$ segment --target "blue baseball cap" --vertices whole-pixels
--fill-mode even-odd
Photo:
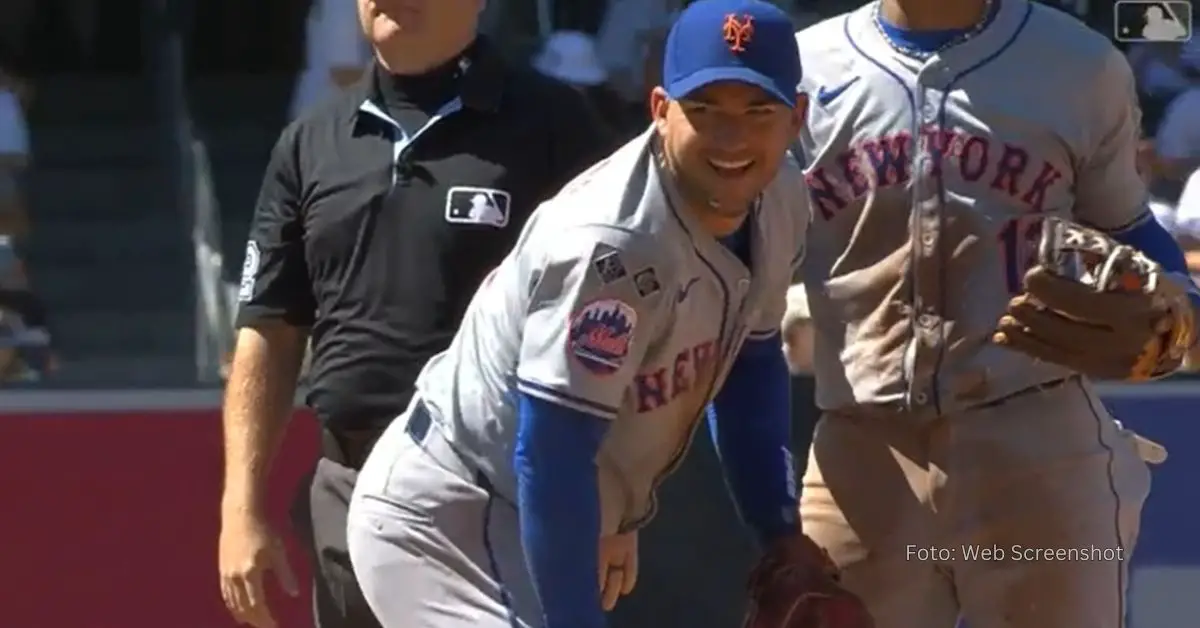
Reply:
[[[679,99],[712,83],[723,81],[737,81],[757,86],[790,106],[795,104],[802,71],[792,23],[788,15],[777,6],[761,0],[697,0],[682,12],[668,34],[663,59],[663,85],[671,99]]]

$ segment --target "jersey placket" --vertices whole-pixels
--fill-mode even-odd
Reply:
[[[941,181],[936,177],[941,169],[939,152],[920,139],[929,136],[921,130],[939,127],[943,93],[930,85],[941,73],[935,62],[928,64],[918,73],[913,87],[915,128],[912,134],[914,145],[911,253],[912,305],[910,320],[912,337],[908,403],[916,409],[939,404],[937,397],[937,372],[944,347],[942,309],[944,297],[944,274],[942,248],[944,207]]]
[[[743,308],[750,285],[749,272],[729,251],[714,238],[706,234],[699,222],[683,206],[668,176],[655,165],[655,174],[661,188],[666,209],[671,214],[683,237],[687,239],[696,260],[695,267],[704,269],[718,285],[723,297],[719,312],[712,312],[721,316],[721,323],[719,327],[717,365],[708,381],[704,383],[707,389],[704,399],[709,399],[714,395],[732,363],[731,349],[736,330],[744,327]],[[633,520],[621,522],[620,532],[628,532],[639,528],[656,516],[658,505],[657,492],[663,481],[677,469],[689,450],[707,406],[705,401],[697,411],[691,424],[665,466],[651,481],[651,489],[645,513]]]

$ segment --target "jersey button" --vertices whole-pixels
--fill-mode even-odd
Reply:
[[[928,395],[923,392],[917,392],[913,397],[913,401],[918,405],[925,405],[928,401]]]

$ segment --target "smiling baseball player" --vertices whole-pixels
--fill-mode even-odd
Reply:
[[[655,487],[677,466],[706,410],[735,500],[772,559],[755,573],[763,596],[774,594],[777,569],[808,567],[824,593],[838,593],[818,554],[807,554],[796,524],[794,485],[788,441],[788,377],[777,330],[785,309],[785,292],[800,258],[809,217],[800,169],[785,156],[804,116],[806,101],[797,91],[800,67],[790,21],[778,8],[756,0],[700,0],[684,11],[668,37],[663,84],[650,97],[654,127],[581,176],[534,214],[514,249],[480,288],[450,349],[430,361],[418,381],[418,397],[382,436],[362,471],[349,513],[349,546],[353,565],[369,603],[385,627],[594,628],[605,625],[604,611],[635,586],[638,530],[655,515]]]
[[[961,615],[972,628],[1118,628],[1124,625],[1128,564],[1150,480],[1132,436],[1109,417],[1088,378],[1139,381],[1171,374],[1194,339],[1196,293],[1178,247],[1150,214],[1135,163],[1139,123],[1130,69],[1106,38],[1055,9],[1021,0],[882,0],[808,28],[796,35],[806,68],[802,89],[815,97],[801,140],[814,218],[803,275],[816,336],[814,353],[819,405],[825,412],[814,437],[800,508],[803,528],[841,566],[844,585],[862,597],[881,628],[953,628]]]

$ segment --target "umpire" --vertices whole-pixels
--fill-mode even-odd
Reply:
[[[314,572],[314,612],[319,628],[378,627],[353,578],[345,544],[346,510],[360,466],[383,427],[407,407],[416,376],[428,358],[447,347],[478,284],[512,247],[526,218],[538,204],[610,148],[576,92],[532,73],[506,67],[497,50],[475,32],[484,0],[444,0],[396,5],[382,0],[358,0],[359,18],[377,59],[359,83],[331,101],[304,114],[283,131],[273,151],[253,218],[240,288],[237,345],[224,406],[225,482],[222,500],[219,563],[223,601],[237,622],[263,628],[277,625],[264,599],[264,573],[273,570],[287,589],[295,589],[280,538],[263,516],[267,476],[290,417],[302,357],[311,338],[310,389],[306,400],[322,426],[322,451],[310,481],[297,497],[292,522],[311,547]]]

